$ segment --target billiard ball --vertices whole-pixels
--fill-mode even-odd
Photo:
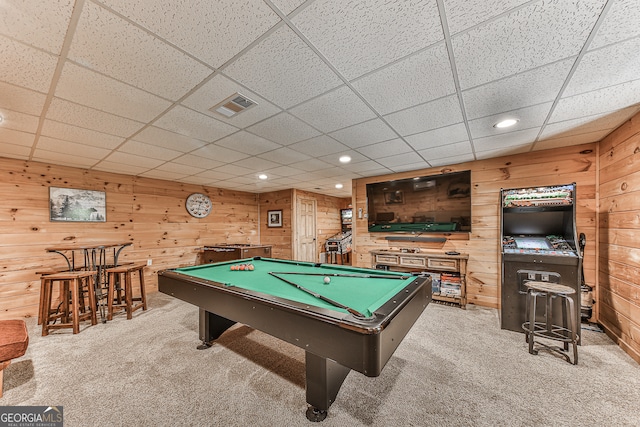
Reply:
[[[330,277],[326,276],[324,278],[324,282],[325,284],[329,284],[331,280]]]

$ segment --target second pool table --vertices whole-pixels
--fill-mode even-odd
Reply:
[[[237,321],[281,339],[305,350],[307,411],[307,419],[314,421],[323,421],[350,369],[371,377],[377,377],[402,340],[431,300],[431,278],[402,273],[323,264],[256,257],[252,258],[162,271],[158,273],[159,290],[165,293],[200,307],[200,338],[207,347]],[[231,267],[252,264],[252,270],[235,270]]]

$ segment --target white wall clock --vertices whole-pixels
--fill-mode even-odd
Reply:
[[[212,209],[212,203],[210,199],[207,195],[200,193],[192,193],[186,200],[186,208],[189,214],[197,218],[203,218],[207,216],[211,213]]]

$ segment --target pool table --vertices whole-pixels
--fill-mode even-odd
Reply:
[[[431,277],[387,271],[365,269],[343,266],[256,257],[245,259],[167,270],[158,273],[159,291],[200,307],[199,332],[204,347],[208,346],[233,324],[239,322],[288,342],[305,350],[306,379],[307,418],[312,421],[322,421],[348,373],[352,369],[370,377],[378,376],[402,340],[431,300]],[[252,269],[234,270],[250,264]]]

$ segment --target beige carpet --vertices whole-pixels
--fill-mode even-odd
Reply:
[[[197,308],[157,292],[150,296],[150,310],[136,312],[130,321],[122,314],[106,324],[84,326],[77,336],[63,330],[42,338],[34,319],[29,319],[30,344],[26,355],[6,368],[4,392],[0,405],[63,405],[66,426],[313,426],[305,417],[304,351],[243,325],[237,325],[223,335],[216,345],[205,351],[198,350]],[[574,366],[547,352],[529,356],[523,334],[499,330],[498,311],[470,306],[466,309],[430,304],[378,378],[369,378],[351,371],[322,426],[640,426],[640,366],[614,344],[604,333],[583,330],[584,345],[579,348],[579,366]]]

